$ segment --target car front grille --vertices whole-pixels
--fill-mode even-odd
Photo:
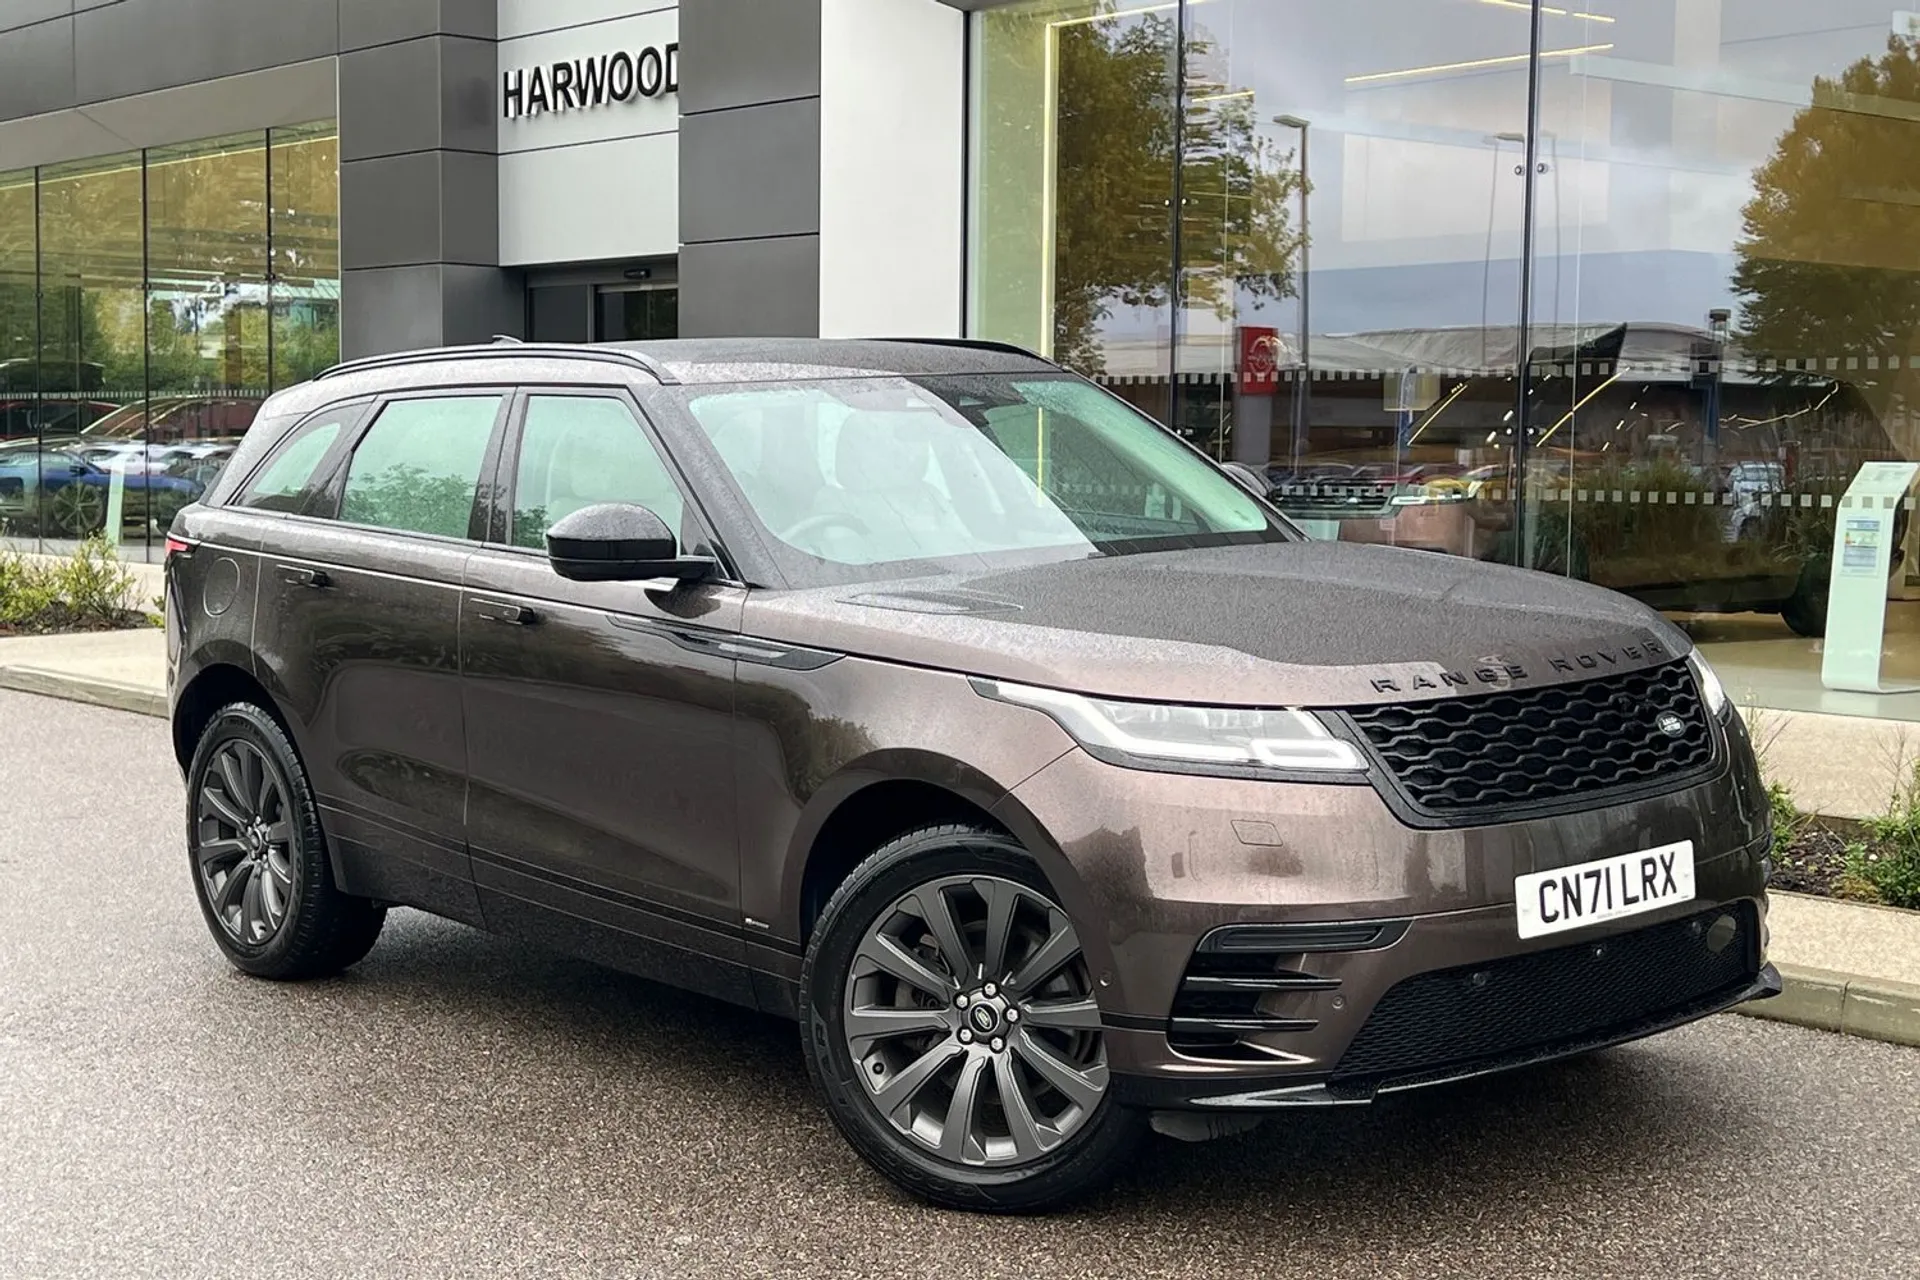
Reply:
[[[1744,901],[1628,933],[1482,964],[1429,972],[1405,979],[1388,990],[1336,1066],[1330,1082],[1335,1089],[1367,1091],[1385,1086],[1414,1084],[1542,1058],[1615,1041],[1667,1026],[1730,1003],[1755,981],[1760,965],[1757,914],[1753,903]]]
[[[1536,689],[1348,709],[1344,713],[1399,795],[1417,813],[1451,826],[1582,806],[1611,794],[1648,793],[1684,786],[1713,765],[1717,754],[1709,717],[1687,664],[1678,660],[1648,669]],[[1658,725],[1665,712],[1678,718],[1680,733],[1665,733]]]

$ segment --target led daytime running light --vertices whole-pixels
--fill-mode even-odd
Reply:
[[[1141,703],[1092,698],[1067,692],[995,681],[977,681],[976,686],[985,696],[1046,712],[1084,747],[1095,752],[1142,761],[1307,772],[1362,772],[1366,766],[1355,745],[1332,736],[1312,713],[1293,709],[1233,708]]]

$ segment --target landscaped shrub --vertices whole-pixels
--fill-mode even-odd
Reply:
[[[1920,765],[1916,765],[1912,778],[1887,815],[1869,824],[1873,840],[1849,847],[1846,880],[1842,887],[1854,890],[1857,896],[1870,896],[1889,905],[1920,910]]]
[[[73,555],[50,563],[29,561],[12,552],[0,552],[0,632],[40,634],[139,627],[153,620],[138,605],[135,578],[103,539],[96,537],[83,544]]]

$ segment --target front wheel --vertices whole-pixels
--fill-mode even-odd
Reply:
[[[812,1076],[841,1132],[872,1165],[904,1188],[940,1206],[1002,1212],[1050,1208],[1096,1189],[1111,1177],[1144,1131],[1143,1117],[1111,1100],[1102,1024],[1089,970],[1073,926],[1029,855],[1004,834],[963,826],[919,830],[886,845],[864,861],[830,898],[811,939],[801,977],[804,1052]]]
[[[203,732],[189,768],[188,817],[189,859],[198,901],[215,940],[232,965],[255,976],[286,980],[332,975],[358,961],[371,949],[384,923],[385,907],[341,892],[335,887],[313,795],[297,752],[279,724],[263,708],[238,702],[219,711]]]

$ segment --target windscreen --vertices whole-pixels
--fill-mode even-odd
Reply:
[[[951,378],[868,378],[688,390],[683,399],[793,577],[816,584],[1083,556],[1126,554],[1248,541],[1288,541],[1288,530],[1245,490],[1151,420],[1084,381],[1061,376],[977,375]]]

